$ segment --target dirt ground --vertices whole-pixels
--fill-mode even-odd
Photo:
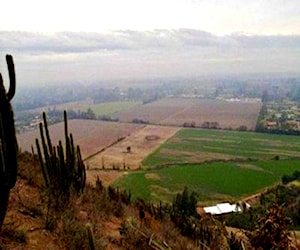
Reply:
[[[104,151],[85,161],[88,171],[88,181],[94,182],[97,178],[97,175],[102,180],[104,185],[109,185],[114,180],[129,170],[134,170],[140,168],[142,165],[142,161],[168,139],[174,135],[180,128],[148,125],[142,129],[131,134],[123,140],[108,148]],[[112,171],[115,169],[125,170],[123,171]],[[129,146],[131,150],[127,150]]]
[[[129,135],[135,131],[139,130],[143,127],[142,125],[134,124],[111,122],[107,122],[91,120],[71,120],[68,122],[69,132],[73,134],[75,144],[80,146],[82,157],[85,158],[95,153],[119,139]],[[40,137],[39,130],[37,129],[32,131],[28,131],[17,135],[18,143],[23,152],[24,150],[31,152],[31,144],[36,152],[35,139]],[[59,140],[64,141],[64,125],[63,122],[49,126],[50,134],[53,143],[57,144]]]

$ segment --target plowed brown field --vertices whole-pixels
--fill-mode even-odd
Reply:
[[[256,123],[260,109],[262,104],[259,102],[231,102],[223,100],[200,99],[174,98],[166,98],[155,102],[144,105],[137,106],[129,110],[120,112],[115,115],[117,117],[122,121],[130,122],[134,119],[139,119],[157,124],[182,126],[185,122],[189,123],[194,122],[197,127],[201,127],[204,122],[217,122],[221,128],[230,128],[235,129],[241,126],[245,126],[251,130],[255,128]]]
[[[68,122],[69,132],[73,134],[75,144],[80,146],[82,153],[83,159],[97,152],[111,144],[121,138],[125,137],[129,135],[133,132],[138,130],[142,128],[143,126],[135,124],[118,123],[97,121],[91,120],[71,120]],[[40,138],[39,130],[35,130],[33,131],[28,131],[24,133],[17,135],[18,142],[19,146],[23,151],[27,150],[27,151],[31,152],[31,145],[33,145],[36,152],[35,138]],[[57,144],[59,140],[64,140],[64,123],[59,123],[49,127],[50,131],[50,135],[54,144]]]

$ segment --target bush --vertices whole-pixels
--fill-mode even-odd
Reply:
[[[297,170],[293,172],[292,175],[284,175],[282,178],[282,183],[285,184],[286,184],[293,181],[298,180],[300,179],[300,171]]]
[[[62,217],[62,226],[61,239],[64,243],[67,249],[75,249],[73,250],[82,249],[89,249],[89,245],[88,236],[85,227],[80,224],[74,217],[72,213],[71,214],[65,213]]]
[[[225,222],[226,226],[228,226],[243,229],[248,230],[252,230],[254,227],[254,223],[255,221],[253,215],[251,211],[247,211],[243,213],[236,213],[228,214],[225,218]]]

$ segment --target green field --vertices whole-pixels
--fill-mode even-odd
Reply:
[[[117,112],[130,109],[133,107],[141,104],[141,102],[133,101],[121,101],[119,102],[112,102],[102,103],[91,105],[89,105],[87,104],[81,107],[80,108],[81,111],[85,111],[89,108],[91,108],[97,117],[98,116],[109,115]]]
[[[189,189],[197,192],[199,196],[199,201],[214,201],[235,200],[263,190],[264,188],[280,181],[281,177],[285,174],[289,174],[296,170],[300,170],[300,165],[298,160],[284,160],[282,161],[271,161],[265,162],[261,161],[249,163],[221,162],[198,164],[188,164],[181,166],[174,166],[166,168],[140,171],[129,174],[118,180],[114,185],[131,190],[133,197],[142,197],[146,200],[159,201],[171,201],[175,193],[183,190],[184,186],[188,186]]]
[[[280,135],[268,134],[249,132],[228,131],[220,130],[190,129],[182,129],[173,137],[147,158],[143,163],[145,166],[152,167],[157,165],[182,163],[199,162],[210,159],[232,159],[236,158],[243,159],[262,159],[267,160],[278,156],[282,159],[297,157],[300,157],[300,137],[296,136]],[[205,158],[208,153],[209,155]]]
[[[130,172],[113,184],[131,191],[134,197],[141,197],[147,200],[158,201],[171,201],[176,193],[182,191],[185,186],[198,193],[200,201],[212,202],[230,200],[235,200],[253,194],[279,182],[284,174],[290,174],[296,170],[300,170],[300,137],[296,136],[276,135],[248,132],[194,129],[182,129],[143,161],[144,169],[136,172]]]

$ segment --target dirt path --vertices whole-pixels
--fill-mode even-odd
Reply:
[[[158,123],[163,124],[167,123],[167,121],[185,112],[189,109],[196,105],[197,104],[191,104],[193,105],[189,105],[180,110],[179,111],[172,114],[165,118]]]

